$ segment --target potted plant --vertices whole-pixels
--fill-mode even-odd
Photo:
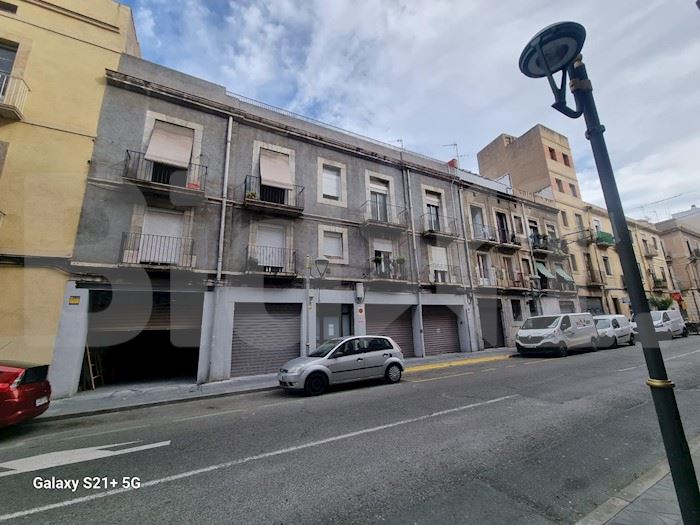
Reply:
[[[248,191],[245,196],[246,199],[257,199],[257,192],[253,191]]]

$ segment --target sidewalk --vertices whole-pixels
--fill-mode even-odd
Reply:
[[[53,400],[48,410],[36,420],[43,421],[106,413],[192,400],[268,390],[277,388],[277,375],[273,374],[241,377],[213,383],[197,384],[178,382],[157,382],[103,387],[93,391],[80,392],[73,397]],[[410,358],[406,360],[406,373],[457,366],[507,358],[515,352],[511,348],[498,348],[479,352],[450,354],[420,358]]]
[[[620,491],[587,516],[575,525],[683,525],[679,507],[673,483],[669,470],[667,461],[663,461],[625,488]],[[700,473],[700,435],[689,442],[696,473]]]

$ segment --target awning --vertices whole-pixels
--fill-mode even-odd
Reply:
[[[148,147],[145,154],[145,159],[154,162],[162,163],[183,168],[187,168],[190,164],[192,153],[194,137],[194,130],[192,129],[156,120]]]
[[[262,184],[275,187],[288,188],[293,188],[293,183],[289,160],[289,155],[262,148],[260,150],[260,174]]]
[[[556,266],[555,271],[563,280],[564,280],[568,282],[574,282],[574,279],[565,272],[563,268],[557,267]]]
[[[550,272],[543,263],[539,262],[536,262],[536,267],[539,273],[541,273],[544,277],[549,278],[555,278],[555,275]]]

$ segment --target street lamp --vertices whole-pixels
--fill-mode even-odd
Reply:
[[[519,67],[523,74],[532,78],[547,78],[555,100],[552,107],[570,118],[577,118],[583,115],[587,126],[586,138],[590,141],[603,192],[616,239],[623,270],[628,286],[630,299],[638,321],[638,328],[649,375],[647,384],[650,388],[660,426],[662,436],[684,523],[700,523],[700,494],[691,456],[685,435],[673,390],[674,384],[669,381],[652,322],[623,209],[603,134],[605,129],[600,122],[592,91],[592,86],[580,53],[585,40],[586,32],[583,26],[574,22],[562,22],[548,26],[535,35],[527,45],[520,56]],[[569,86],[574,97],[576,108],[570,108],[566,102],[566,85],[567,75],[570,79]],[[561,78],[558,84],[555,80],[554,75],[560,73]]]
[[[310,318],[310,314],[312,307],[311,301],[310,284],[312,273],[311,258],[307,254],[306,259],[305,285],[306,297],[306,314],[305,355],[309,356],[310,348],[311,335]],[[330,262],[326,257],[320,256],[314,260],[315,269],[318,275],[318,278],[323,279],[328,268]]]

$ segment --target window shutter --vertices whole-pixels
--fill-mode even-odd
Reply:
[[[341,199],[341,181],[340,170],[327,166],[323,166],[323,196],[332,197],[337,199]]]
[[[438,269],[447,269],[447,263],[448,265],[447,256],[447,252],[445,247],[430,246],[431,256],[431,260],[433,268]]]
[[[261,147],[259,156],[260,164],[260,173],[262,184],[270,186],[292,189],[293,185],[292,175],[290,165],[290,159],[289,155],[266,149]]]
[[[377,239],[373,239],[373,245],[374,251],[377,251],[391,253],[393,252],[393,244],[390,240]]]
[[[341,233],[333,232],[324,232],[324,237],[323,241],[324,253],[323,255],[330,257],[343,258],[343,241]]]
[[[156,120],[145,155],[145,159],[151,161],[184,168],[188,167],[191,160],[194,137],[194,130],[192,129]]]

